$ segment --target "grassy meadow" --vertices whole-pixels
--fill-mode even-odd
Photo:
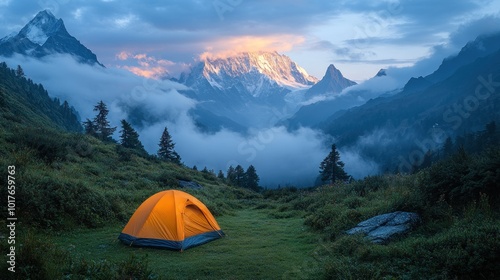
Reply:
[[[316,245],[315,235],[308,231],[303,224],[303,220],[299,218],[281,219],[271,218],[262,210],[245,209],[237,211],[231,215],[224,215],[217,220],[227,235],[226,237],[182,252],[144,248],[128,247],[120,243],[117,239],[117,232],[121,231],[123,225],[119,224],[94,230],[85,229],[70,233],[65,233],[53,238],[54,245],[67,248],[80,258],[90,258],[115,262],[126,261],[131,255],[147,263],[152,272],[153,278],[157,277],[163,279],[288,279],[298,275],[309,268],[303,267],[315,261],[312,255]]]

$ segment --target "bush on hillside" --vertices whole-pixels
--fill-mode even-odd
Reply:
[[[477,156],[468,154],[462,150],[447,160],[438,163],[429,168],[426,172],[427,177],[420,187],[428,203],[433,204],[440,200],[444,200],[451,205],[455,207],[462,207],[471,202],[479,199],[481,194],[485,194],[494,202],[500,202],[500,149],[492,149],[481,155]]]
[[[33,149],[37,153],[37,157],[48,164],[50,164],[56,161],[64,161],[68,152],[68,147],[70,142],[66,136],[50,130],[42,129],[25,129],[9,138],[9,142],[15,144],[18,150],[25,148]]]
[[[24,218],[32,224],[44,228],[62,229],[72,225],[83,225],[87,227],[97,227],[114,216],[110,202],[100,193],[90,188],[81,182],[74,182],[58,178],[54,178],[47,176],[42,173],[34,172],[35,173],[22,174],[23,182],[23,186],[17,190],[17,196],[25,198],[16,202]]]

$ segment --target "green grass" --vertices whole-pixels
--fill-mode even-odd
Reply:
[[[233,215],[227,215],[216,218],[227,237],[181,252],[157,249],[129,247],[124,245],[117,240],[117,236],[121,232],[123,225],[114,225],[96,229],[81,229],[53,237],[53,241],[63,250],[68,250],[75,258],[84,258],[88,261],[98,262],[102,260],[113,262],[122,262],[134,254],[141,258],[146,258],[153,273],[163,279],[309,279],[314,278],[313,274],[319,272],[319,263],[312,257],[318,245],[316,235],[307,230],[303,223],[303,219],[298,217],[283,219],[270,218],[266,210],[246,209],[236,211]]]

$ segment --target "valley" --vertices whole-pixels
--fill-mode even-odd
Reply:
[[[6,205],[0,225],[10,231],[0,235],[1,252],[15,252],[14,265],[2,261],[0,275],[6,279],[497,279],[500,274],[500,129],[500,34],[497,30],[472,37],[451,56],[439,57],[439,63],[423,72],[418,67],[446,47],[435,46],[433,55],[409,66],[383,68],[373,77],[360,81],[343,76],[351,67],[324,57],[327,68],[320,80],[283,52],[268,48],[267,38],[246,37],[237,44],[254,40],[259,47],[218,52],[218,44],[210,42],[203,53],[189,62],[158,60],[141,52],[116,51],[108,64],[70,33],[86,9],[72,11],[69,26],[48,9],[40,11],[23,26],[12,25],[17,31],[0,39],[0,166],[5,174],[15,169],[15,176],[0,176],[2,205]],[[200,200],[213,215],[227,236],[181,252],[123,245],[117,238],[140,204],[157,192],[171,189],[184,191]],[[419,220],[406,232],[382,244],[373,243],[362,234],[348,234],[349,229],[374,216],[401,211],[414,213]],[[144,26],[128,24],[141,18],[132,17],[111,21],[117,33]],[[301,46],[332,47],[330,43],[277,35]],[[362,57],[356,50],[336,49],[332,53],[349,55],[353,61]],[[140,67],[117,64],[136,58]],[[169,67],[181,65],[180,75],[172,75]],[[182,27],[184,36],[191,29]],[[116,5],[103,0],[101,5]]]

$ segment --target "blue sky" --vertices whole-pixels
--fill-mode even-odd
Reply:
[[[174,75],[186,69],[201,55],[225,55],[240,51],[275,50],[288,55],[311,74],[321,78],[330,63],[335,64],[348,78],[359,81],[372,77],[380,68],[412,66],[418,60],[435,56],[438,61],[456,52],[467,42],[482,33],[497,30],[500,26],[500,1],[486,0],[470,1],[466,0],[358,1],[252,0],[196,0],[164,1],[154,0],[142,1],[120,0],[49,0],[29,1],[0,0],[0,38],[19,30],[40,10],[48,9],[58,18],[63,19],[69,32],[95,53],[100,61],[108,67],[122,67],[143,75],[155,75],[166,71]]]

